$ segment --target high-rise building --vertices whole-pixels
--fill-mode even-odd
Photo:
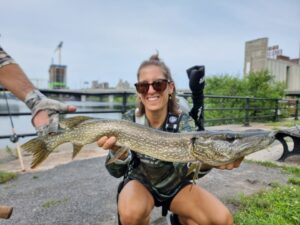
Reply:
[[[51,64],[49,70],[49,88],[58,89],[66,88],[67,87],[66,84],[67,67],[68,66],[64,65]]]
[[[245,42],[245,51],[244,72],[244,76],[248,76],[251,72],[255,72],[263,70],[267,70],[273,75],[275,80],[285,82],[287,88],[285,93],[288,95],[295,95],[300,96],[300,58],[290,59],[290,57],[283,55],[283,51],[278,47],[280,45],[268,46],[268,38],[262,38],[258,39]]]

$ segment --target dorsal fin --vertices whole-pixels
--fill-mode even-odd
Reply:
[[[75,116],[73,117],[67,118],[60,121],[59,124],[60,128],[66,129],[70,129],[75,127],[83,122],[88,121],[86,120],[91,120],[95,119],[95,118],[87,116]]]

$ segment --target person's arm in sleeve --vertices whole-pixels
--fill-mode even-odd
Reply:
[[[35,127],[39,136],[54,132],[56,132],[58,128],[58,113],[67,112],[72,112],[76,111],[76,107],[72,106],[68,106],[58,101],[50,99],[43,95],[39,90],[35,88],[21,68],[0,46],[0,84],[13,93],[16,97],[25,102],[25,103],[32,112],[32,123]]]

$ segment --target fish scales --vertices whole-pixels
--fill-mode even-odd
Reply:
[[[95,142],[102,136],[116,136],[117,140],[117,145],[126,147],[132,150],[164,161],[177,162],[192,162],[199,161],[214,166],[225,164],[232,162],[239,158],[260,150],[265,148],[271,144],[275,139],[276,131],[264,131],[260,130],[235,132],[226,130],[220,131],[205,131],[181,133],[170,133],[146,127],[129,121],[121,120],[98,119],[76,116],[61,122],[61,127],[66,128],[62,133],[35,138],[22,145],[22,148],[27,151],[33,153],[33,158],[32,167],[35,167],[43,161],[55,148],[64,143],[69,142],[73,143],[73,156],[74,158],[84,145]]]

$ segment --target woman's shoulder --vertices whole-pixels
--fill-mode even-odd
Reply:
[[[190,115],[185,112],[181,112],[180,118],[181,117],[179,125],[179,131],[182,132],[190,132],[195,130],[194,120],[190,116]]]
[[[130,121],[135,121],[135,109],[132,109],[127,111],[123,114],[122,115],[122,119]]]

